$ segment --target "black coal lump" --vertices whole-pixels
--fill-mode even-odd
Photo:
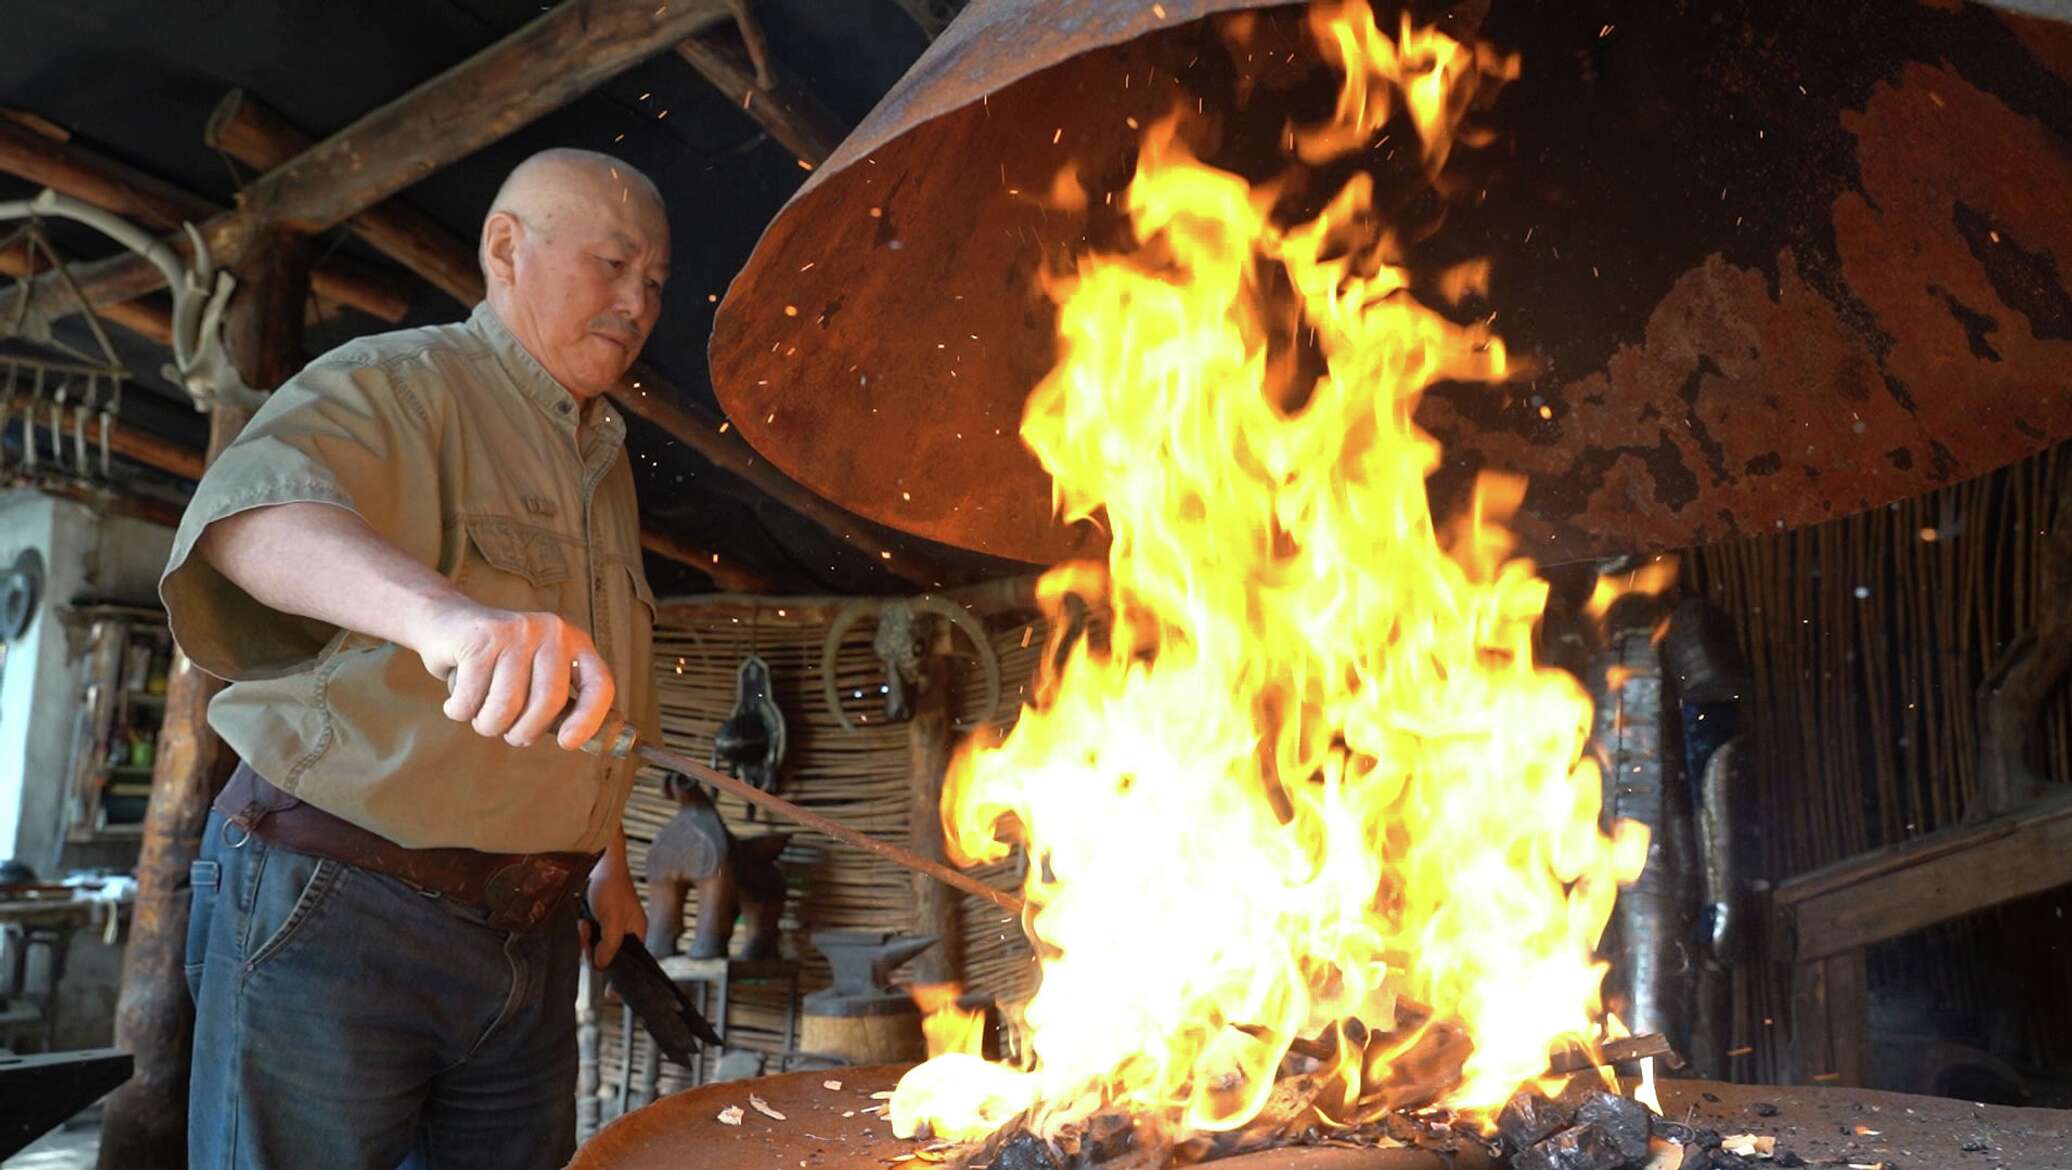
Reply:
[[[1515,1155],[1511,1162],[1512,1170],[1626,1170],[1640,1164],[1625,1158],[1607,1132],[1597,1125],[1579,1125],[1562,1131]]]
[[[1001,1148],[990,1164],[990,1170],[1060,1170],[1048,1143],[1027,1132],[1022,1132],[1009,1139]]]
[[[1645,1162],[1648,1157],[1652,1115],[1640,1102],[1602,1091],[1591,1093],[1576,1110],[1575,1120],[1578,1125],[1595,1125],[1603,1129],[1627,1161],[1633,1163]]]
[[[1507,1148],[1515,1152],[1522,1151],[1571,1125],[1571,1115],[1561,1103],[1534,1092],[1517,1093],[1501,1110],[1498,1119],[1498,1130]]]

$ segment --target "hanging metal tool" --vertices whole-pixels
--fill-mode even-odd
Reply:
[[[34,476],[38,467],[36,448],[35,419],[37,406],[41,403],[46,373],[45,368],[40,364],[34,367],[34,379],[29,401],[24,411],[23,422],[23,469],[26,474]]]

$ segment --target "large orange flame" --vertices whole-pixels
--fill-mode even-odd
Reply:
[[[1437,379],[1497,381],[1507,374],[1504,346],[1485,326],[1456,324],[1420,303],[1361,173],[1307,223],[1276,224],[1273,193],[1195,159],[1175,117],[1147,128],[1126,202],[1138,247],[1124,255],[1090,255],[1049,289],[1058,305],[1061,361],[1030,396],[1021,433],[1054,478],[1057,508],[1066,518],[1102,517],[1113,536],[1107,566],[1065,565],[1045,577],[1044,598],[1094,594],[1107,602],[1109,638],[1072,646],[1004,742],[960,754],[944,794],[946,835],[962,861],[989,861],[1027,849],[1026,927],[1040,951],[1041,984],[1025,1009],[1026,1063],[1014,1068],[956,1054],[929,1061],[903,1078],[890,1109],[898,1132],[977,1137],[1019,1114],[1044,1133],[1103,1108],[1123,1108],[1177,1135],[1238,1128],[1258,1115],[1293,1040],[1398,1029],[1398,1003],[1473,1043],[1441,1093],[1455,1107],[1491,1108],[1544,1072],[1557,1040],[1597,1036],[1602,965],[1593,954],[1620,882],[1638,874],[1645,835],[1601,832],[1599,775],[1584,755],[1591,701],[1570,676],[1535,665],[1532,636],[1547,593],[1503,528],[1523,485],[1489,478],[1460,524],[1438,529],[1424,487],[1441,451],[1411,419],[1421,393]],[[1516,65],[1428,30],[1383,36],[1363,3],[1322,6],[1312,24],[1324,56],[1348,76],[1335,123],[1289,135],[1304,162],[1365,147],[1402,101],[1436,171],[1478,84]],[[1318,1110],[1345,1119],[1420,1033],[1395,1044],[1344,1045],[1336,1096]]]

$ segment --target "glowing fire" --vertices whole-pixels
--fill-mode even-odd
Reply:
[[[922,1029],[928,1055],[933,1058],[949,1054],[979,1056],[983,1041],[984,1017],[982,1012],[963,1008],[959,1003],[963,987],[956,983],[914,985],[910,993],[922,1015]]]
[[[969,863],[1028,851],[1026,926],[1041,957],[1041,985],[1026,1006],[1025,1066],[990,1065],[965,1051],[930,1060],[903,1078],[890,1110],[898,1132],[978,1137],[1016,1116],[1044,1134],[1102,1108],[1122,1108],[1175,1134],[1235,1129],[1258,1115],[1293,1040],[1334,1039],[1333,1089],[1316,1110],[1341,1121],[1401,1102],[1392,1092],[1440,1036],[1465,1037],[1434,1096],[1455,1107],[1490,1110],[1545,1071],[1557,1040],[1597,1036],[1602,964],[1592,955],[1618,889],[1645,860],[1644,832],[1601,832],[1599,775],[1583,754],[1592,704],[1572,677],[1534,664],[1533,632],[1547,593],[1503,528],[1523,485],[1488,478],[1459,525],[1435,526],[1424,487],[1441,451],[1411,420],[1421,392],[1436,380],[1502,380],[1506,351],[1486,326],[1455,324],[1415,299],[1396,239],[1372,212],[1372,179],[1357,173],[1313,220],[1277,224],[1276,194],[1195,159],[1178,116],[1147,128],[1126,202],[1138,247],[1126,255],[1091,255],[1049,288],[1059,307],[1060,363],[1029,398],[1021,434],[1053,476],[1058,510],[1069,519],[1103,514],[1113,538],[1107,566],[1063,565],[1044,578],[1047,604],[1073,592],[1107,601],[1109,639],[1073,645],[1004,742],[960,754],[943,800],[950,847]],[[1311,25],[1325,59],[1347,73],[1336,121],[1288,136],[1304,163],[1367,147],[1402,102],[1435,173],[1479,84],[1515,74],[1516,63],[1407,25],[1391,39],[1356,2],[1317,8]],[[1485,268],[1468,265],[1449,279],[1474,288]]]

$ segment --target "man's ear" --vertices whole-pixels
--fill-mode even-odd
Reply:
[[[486,278],[491,285],[509,286],[515,282],[515,251],[523,237],[524,225],[513,213],[503,210],[492,212],[485,222],[483,251]]]

